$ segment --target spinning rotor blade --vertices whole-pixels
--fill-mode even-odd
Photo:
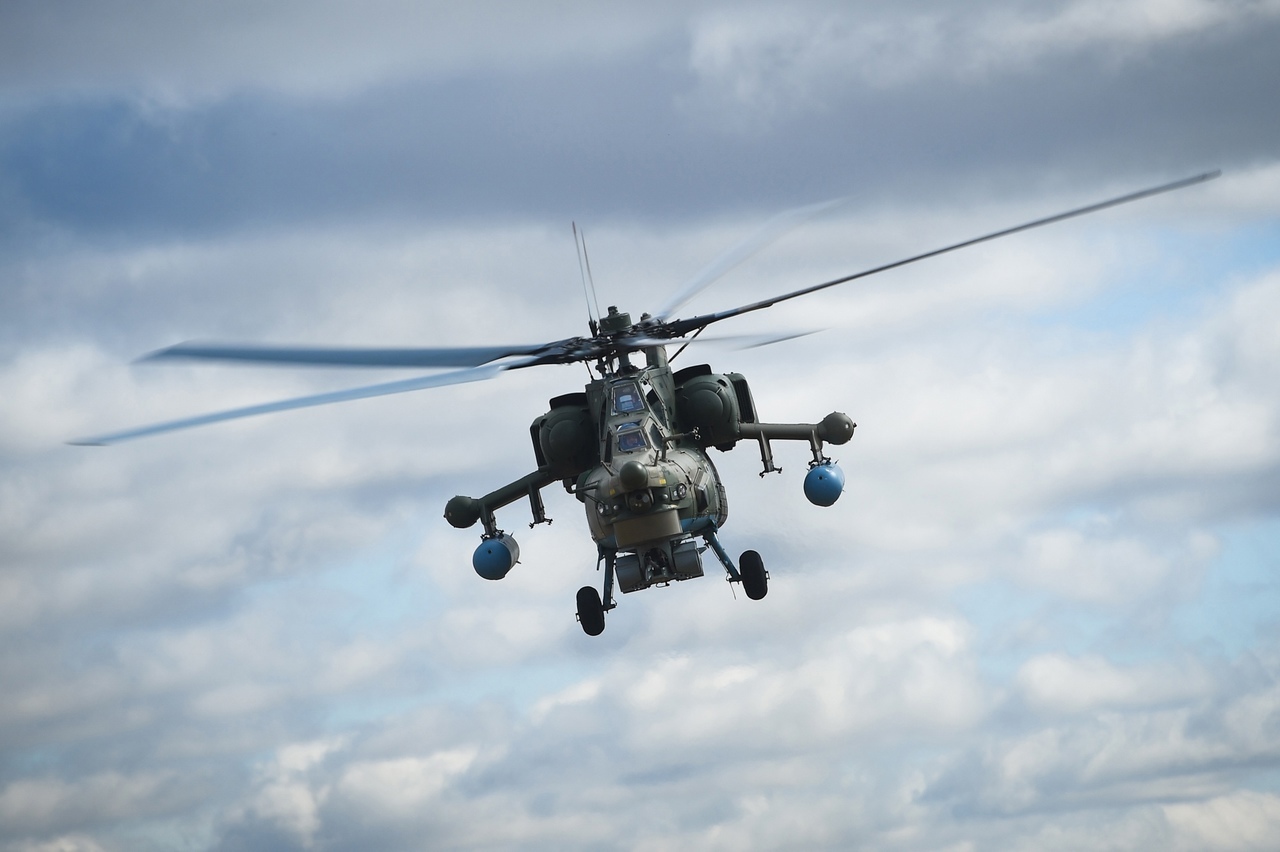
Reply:
[[[301,347],[206,343],[191,341],[156,351],[139,358],[140,362],[177,359],[349,367],[375,367],[456,368],[477,367],[504,357],[516,355],[530,355],[543,351],[547,346],[486,347],[388,348]]]
[[[491,365],[307,396],[196,416],[68,442],[73,445],[90,446],[105,446],[137,438],[268,413],[399,393],[489,379],[506,370],[525,365],[530,359],[500,365]]]
[[[638,350],[654,346],[679,346],[683,348],[691,344],[716,343],[725,343],[732,344],[739,349],[755,348],[814,334],[816,329],[789,332],[724,335],[693,336],[677,338],[639,336],[622,338],[618,343],[630,350]]]
[[[718,256],[679,289],[655,315],[659,320],[663,320],[725,274],[790,231],[817,215],[833,208],[846,201],[842,198],[806,206],[781,213],[764,223],[752,234]]]
[[[141,360],[192,359],[306,365],[371,367],[462,368],[443,373],[272,402],[151,425],[69,442],[80,445],[107,445],[146,436],[262,414],[489,379],[507,370],[546,364],[565,364],[597,360],[604,363],[649,346],[676,344],[689,345],[710,324],[851,281],[973,245],[1218,178],[1220,171],[1212,171],[1018,225],[778,296],[720,312],[671,321],[664,318],[734,266],[796,226],[840,202],[832,201],[793,210],[773,218],[746,240],[721,255],[684,286],[655,318],[646,317],[621,333],[599,334],[594,327],[591,339],[578,337],[532,346],[435,348],[342,348],[258,346],[189,342],[154,352]],[[737,337],[756,347],[798,336],[804,333],[767,336],[747,335]]]
[[[681,335],[721,320],[769,307],[778,303],[919,261],[991,240],[1050,224],[1212,180],[1221,174],[1220,169],[1135,192],[1018,225],[836,279],[764,300],[724,311],[684,320],[671,321],[665,325],[674,335]]]

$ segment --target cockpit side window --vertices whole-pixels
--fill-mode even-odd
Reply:
[[[650,390],[646,396],[648,402],[648,406],[651,412],[665,423],[670,422],[667,410],[656,390]]]
[[[664,449],[666,442],[664,437],[656,422],[651,420],[648,427],[649,438],[653,446],[660,451]]]

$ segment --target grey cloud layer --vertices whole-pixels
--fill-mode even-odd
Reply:
[[[859,32],[856,20],[811,16],[833,43],[814,61],[805,43],[783,52],[774,42],[730,29],[718,39],[706,33],[665,32],[642,52],[545,62],[516,74],[469,67],[455,73],[377,83],[341,100],[297,99],[247,87],[212,102],[169,108],[108,95],[9,108],[1,140],[15,206],[40,219],[91,231],[141,228],[183,233],[210,227],[247,227],[298,220],[412,215],[436,220],[488,216],[671,217],[748,205],[766,211],[836,194],[883,197],[973,190],[971,174],[982,173],[987,184],[1022,185],[1028,181],[1096,183],[1121,175],[1165,176],[1214,166],[1237,167],[1268,157],[1280,141],[1280,119],[1265,104],[1280,73],[1274,50],[1280,19],[1275,16],[1144,39],[1054,43],[1044,37],[1009,58],[1012,35],[992,46],[962,45],[954,66],[940,62],[868,84],[865,70],[894,62],[864,48],[861,55],[839,50]]]

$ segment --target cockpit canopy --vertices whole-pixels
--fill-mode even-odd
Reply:
[[[646,395],[639,378],[628,377],[613,380],[609,386],[608,422],[604,454],[606,458],[616,454],[631,454],[650,451],[662,452],[666,444],[665,433],[659,413],[662,409],[654,394]],[[655,411],[651,406],[657,404],[660,410]]]

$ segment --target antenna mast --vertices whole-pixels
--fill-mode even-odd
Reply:
[[[594,283],[591,279],[589,260],[586,255],[585,234],[577,229],[576,222],[572,222],[576,253],[578,257],[585,300],[587,304],[589,324],[593,337],[599,334],[599,326],[597,318],[599,314],[598,300],[595,303],[595,313],[592,312],[592,303],[595,298],[595,292]],[[588,281],[590,281],[590,292],[588,292]]]

